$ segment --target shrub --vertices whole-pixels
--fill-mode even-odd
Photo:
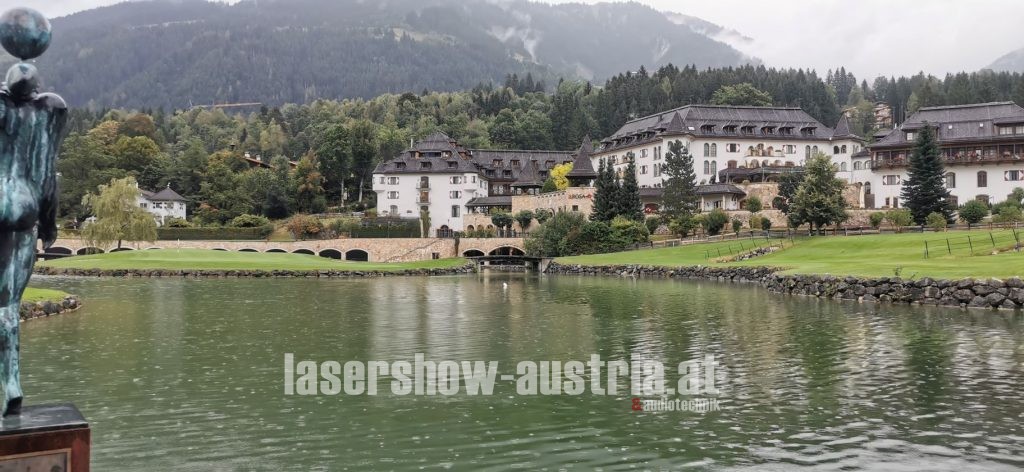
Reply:
[[[761,228],[762,218],[752,213],[749,219],[748,224],[751,230],[760,230]]]
[[[639,244],[648,242],[650,237],[650,232],[645,224],[637,221],[631,220],[620,215],[614,218],[611,223],[612,236],[616,241],[611,242],[614,246],[621,242],[627,245],[632,244]]]
[[[764,231],[768,231],[770,230],[772,226],[772,222],[770,218],[766,217],[762,217],[761,220],[761,229]]]
[[[589,254],[613,251],[615,246],[612,242],[612,232],[611,228],[607,223],[600,221],[588,221],[581,226],[570,230],[560,244],[560,252],[564,255],[572,255]]]
[[[999,209],[998,213],[993,216],[993,221],[999,223],[1012,223],[1024,221],[1024,217],[1020,208],[1010,205],[1004,205]]]
[[[931,228],[936,231],[945,231],[948,223],[945,217],[942,213],[937,212],[933,212],[927,216],[926,221],[927,226]]]
[[[709,235],[718,235],[729,221],[727,214],[722,209],[715,209],[710,212],[702,216],[702,224]]]
[[[552,257],[567,255],[563,253],[564,248],[563,241],[570,231],[577,230],[587,222],[586,218],[579,212],[558,212],[531,233],[524,243],[528,253],[535,256]]]
[[[243,228],[247,228],[260,227],[269,224],[269,220],[262,216],[247,214],[236,216],[230,223],[230,227]]]
[[[689,217],[682,217],[670,221],[668,227],[672,234],[678,235],[681,237],[687,237],[700,224],[696,217],[691,218]]]
[[[286,227],[296,239],[311,239],[319,237],[324,231],[324,227],[321,221],[317,218],[310,215],[299,214],[292,217],[286,225]]]
[[[732,228],[734,233],[739,234],[743,226],[743,224],[741,220],[737,219],[733,219],[732,222]]]
[[[879,228],[885,219],[886,215],[882,212],[874,212],[869,215],[869,223],[872,228],[877,229]]]
[[[984,203],[977,200],[972,200],[965,203],[959,210],[959,219],[967,223],[969,227],[982,221],[989,213],[989,207]]]
[[[895,209],[887,212],[885,218],[891,225],[895,227],[897,232],[902,232],[903,227],[913,224],[913,216],[909,209],[902,208],[904,209]]]
[[[759,212],[763,210],[763,206],[762,202],[757,196],[752,196],[747,199],[746,204],[746,208],[750,213],[754,214]]]
[[[649,234],[655,234],[657,230],[661,224],[661,218],[653,216],[650,216],[645,219],[644,223],[647,229]]]
[[[555,214],[551,210],[545,209],[538,209],[534,211],[534,217],[541,225],[551,218]]]
[[[191,228],[193,225],[183,218],[172,217],[165,220],[163,227],[170,228]]]

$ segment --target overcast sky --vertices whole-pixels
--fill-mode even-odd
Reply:
[[[748,45],[735,45],[772,66],[815,68],[821,72],[842,65],[862,79],[882,75],[909,75],[922,70],[937,75],[964,70],[973,71],[984,67],[1006,52],[1024,47],[1021,22],[1024,17],[1024,1],[1018,0],[708,0],[638,0],[657,9],[693,15],[735,30],[754,39]],[[0,0],[0,10],[18,4],[33,7],[52,17],[92,7],[115,3],[119,0]],[[581,0],[595,4],[598,0]]]

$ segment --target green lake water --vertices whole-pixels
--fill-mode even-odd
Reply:
[[[491,274],[480,276],[335,280],[299,279],[95,279],[37,278],[35,284],[80,294],[86,306],[77,313],[26,322],[23,326],[23,379],[28,404],[74,402],[93,424],[93,471],[361,470],[925,470],[1013,470],[1024,466],[1024,335],[1020,314],[869,305],[773,295],[757,287],[700,282]],[[320,361],[411,360],[416,352],[435,360],[498,361],[501,373],[513,373],[519,360],[587,360],[592,353],[609,359],[641,354],[671,364],[712,354],[718,359],[720,412],[638,412],[631,409],[632,394],[535,396],[517,395],[513,383],[499,381],[493,396],[399,396],[387,391],[375,396],[285,396],[283,356]]]

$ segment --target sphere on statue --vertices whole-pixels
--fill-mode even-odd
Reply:
[[[8,53],[23,60],[33,59],[42,55],[49,46],[51,38],[51,26],[48,20],[38,11],[27,8],[14,8],[4,13],[0,18],[0,43]]]
[[[39,82],[38,73],[36,67],[31,64],[25,63],[19,63],[12,66],[8,71],[6,78],[6,82],[9,93],[17,99],[28,99],[37,91]]]

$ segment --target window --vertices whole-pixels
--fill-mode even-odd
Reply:
[[[840,171],[844,172],[848,171],[848,167],[846,162],[842,162],[840,165]]]
[[[396,215],[399,213],[398,206],[396,205],[391,205],[389,208],[389,214],[392,215]]]
[[[705,143],[703,147],[704,153],[704,157],[709,157],[711,156],[710,151],[710,144]]]
[[[430,162],[427,162],[425,161],[420,163],[420,168],[426,170],[428,170],[432,167]]]
[[[1003,127],[999,127],[999,131],[998,134],[1001,135],[1010,135],[1014,134],[1014,127],[1010,126],[1001,126]]]
[[[711,157],[717,157],[717,144],[713,144],[715,143],[711,144]]]
[[[712,175],[716,175],[717,173],[717,162],[713,161],[711,163],[711,173]]]
[[[640,167],[640,174],[644,175],[647,174],[648,167],[645,165],[644,165]]]
[[[840,148],[840,150],[842,154],[846,154],[847,152],[847,147],[846,145],[842,145]]]
[[[987,172],[985,171],[979,171],[977,174],[977,185],[980,189],[981,188],[987,187]]]
[[[727,165],[729,169],[733,169],[737,168],[738,162],[734,160],[731,160],[727,162]]]
[[[950,189],[956,188],[956,177],[954,173],[950,172],[945,174],[944,178],[945,188]]]
[[[462,192],[457,190],[455,190],[449,192],[451,200],[452,199],[460,199],[462,196]]]
[[[391,191],[387,192],[387,198],[390,199],[398,199],[399,197],[399,192],[395,191]]]
[[[805,146],[805,159],[809,159],[811,156],[811,148],[808,144],[808,146]]]
[[[704,171],[703,173],[706,175],[710,174],[711,173],[710,166],[710,162],[708,161],[704,161],[703,167]]]
[[[796,146],[794,145],[784,145],[783,148],[785,154],[795,154],[796,152]]]
[[[643,158],[646,158],[647,156],[647,149],[641,149],[640,154],[642,155],[639,157]]]
[[[511,160],[511,165],[515,168],[519,168],[520,166],[520,162],[518,159],[515,159]]]
[[[727,152],[739,152],[740,150],[740,145],[736,143],[730,143],[726,145],[726,148]]]
[[[460,215],[460,206],[456,205],[452,205],[454,206],[451,206],[451,216],[454,218],[458,218]]]
[[[976,196],[976,200],[983,203],[988,204],[990,199],[988,195],[981,194]]]
[[[901,180],[900,175],[884,175],[882,181],[883,185],[899,185]]]
[[[1019,181],[1024,180],[1024,171],[1018,170],[1005,171],[1005,181]]]
[[[817,154],[818,152],[819,151],[817,146],[815,145],[816,146],[812,146],[812,152],[813,154]]]
[[[386,180],[387,179],[383,176],[382,175],[379,179],[379,183],[381,184],[385,184]]]
[[[390,185],[395,185],[399,183],[399,177],[388,177],[387,179],[387,183]]]
[[[140,204],[141,208],[148,208],[148,204],[146,203],[142,203]]]
[[[1015,127],[1014,135],[1015,134],[1024,134],[1024,125],[1019,125]]]
[[[449,169],[455,169],[458,167],[458,163],[454,161],[448,161],[447,164]]]
[[[859,161],[855,161],[853,165],[853,170],[862,170],[863,166],[862,162]]]
[[[838,154],[840,153],[840,149],[839,146],[835,146],[834,145],[833,154]]]
[[[654,177],[659,177],[661,174],[661,164],[655,164],[653,167],[653,173]]]
[[[463,183],[463,177],[459,176],[453,176],[449,179],[451,184],[455,184],[457,185]]]
[[[915,133],[913,132],[907,132],[906,135],[906,140],[909,141],[913,141],[915,138]]]

